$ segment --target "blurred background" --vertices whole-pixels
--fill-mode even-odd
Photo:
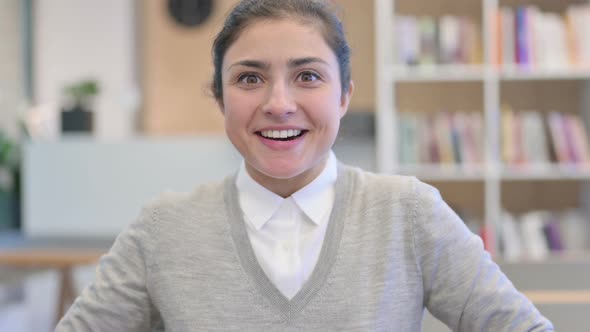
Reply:
[[[435,3],[424,0],[332,0],[339,6],[351,47],[355,93],[334,149],[341,161],[372,171],[413,175],[436,186],[473,231],[482,237],[487,248],[513,281],[555,323],[558,330],[581,331],[590,323],[587,313],[590,308],[590,158],[587,133],[590,104],[590,8],[588,1],[512,0],[443,0]],[[0,0],[0,331],[51,331],[73,297],[92,281],[96,261],[123,228],[137,216],[141,206],[165,190],[187,191],[204,182],[220,179],[235,171],[241,159],[225,137],[222,116],[208,90],[212,75],[211,44],[234,0],[56,0]],[[449,331],[427,314],[424,331]]]

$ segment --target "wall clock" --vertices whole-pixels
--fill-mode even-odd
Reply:
[[[213,6],[213,0],[168,0],[167,5],[169,13],[175,22],[181,26],[186,27],[195,27],[201,25],[208,19],[212,12]]]

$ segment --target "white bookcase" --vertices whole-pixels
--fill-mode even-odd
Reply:
[[[573,168],[553,163],[539,167],[520,170],[507,167],[503,164],[501,156],[501,107],[503,100],[502,91],[510,91],[513,83],[523,87],[572,81],[579,93],[578,110],[585,120],[587,129],[590,110],[590,69],[569,68],[561,69],[520,70],[516,68],[498,68],[493,62],[492,56],[496,51],[496,32],[491,21],[500,6],[511,6],[531,4],[553,8],[565,8],[565,4],[574,4],[580,1],[514,0],[484,0],[456,1],[402,0],[375,0],[376,90],[376,155],[377,171],[385,173],[414,175],[427,182],[446,183],[459,186],[463,183],[474,182],[483,188],[483,223],[494,232],[496,221],[500,219],[503,207],[502,186],[508,183],[519,182],[526,183],[571,181],[583,191],[590,176],[590,168]],[[484,163],[477,167],[464,168],[460,166],[422,165],[405,166],[400,163],[398,156],[399,147],[398,136],[399,94],[405,84],[417,89],[422,85],[434,85],[471,84],[473,89],[480,89],[485,133]],[[428,16],[432,7],[444,14],[464,15],[459,8],[461,4],[478,5],[477,13],[473,14],[481,26],[482,65],[431,65],[427,67],[399,65],[395,63],[395,40],[394,21],[400,4],[409,4],[413,11],[422,6]],[[581,192],[579,207],[590,207],[582,202],[590,196]],[[491,238],[491,248],[495,248],[495,238]],[[412,11],[411,15],[421,15]]]

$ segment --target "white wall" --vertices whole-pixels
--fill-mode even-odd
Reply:
[[[24,91],[23,54],[22,41],[23,35],[21,27],[22,9],[21,4],[21,0],[1,0],[0,3],[0,114],[0,129],[7,132],[12,136],[17,135],[17,114],[20,110],[24,99]]]
[[[33,38],[34,85],[37,102],[51,105],[55,113],[59,110],[62,88],[66,85],[84,78],[96,78],[99,82],[101,91],[95,105],[94,132],[98,138],[117,138],[128,135],[133,127],[131,112],[136,110],[133,103],[137,95],[135,72],[135,27],[134,0],[35,0],[33,12],[34,27]],[[56,134],[60,124],[57,121],[55,129]]]

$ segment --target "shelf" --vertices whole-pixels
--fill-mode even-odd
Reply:
[[[590,304],[590,291],[586,290],[537,290],[535,291],[523,291],[524,295],[536,305],[543,304],[548,304],[552,305],[561,304]]]
[[[388,67],[387,74],[387,78],[392,81],[401,82],[424,82],[483,81],[485,78],[486,67],[482,65],[432,65],[414,66],[394,65]],[[513,67],[506,67],[499,70],[492,70],[491,72],[497,75],[498,79],[502,81],[546,80],[590,80],[590,68],[551,68],[529,69],[515,66]]]
[[[397,174],[406,175],[412,175],[422,180],[437,181],[481,181],[485,179],[485,169],[481,166],[464,166],[451,164],[447,165],[437,164],[422,164],[420,165],[405,165],[398,167],[398,171]]]
[[[542,164],[538,165],[510,166],[502,166],[499,178],[504,181],[559,180],[590,180],[590,165],[547,164]],[[498,174],[497,167],[489,170],[496,170],[496,172],[487,173],[483,165],[473,166],[469,166],[450,164],[418,164],[414,165],[403,165],[398,167],[396,173],[402,175],[411,175],[423,180],[440,181],[480,181],[485,179],[490,174]]]
[[[480,65],[432,65],[412,66],[395,65],[388,67],[387,76],[391,81],[404,82],[427,82],[466,81],[483,81],[484,77],[484,67]]]
[[[529,80],[583,80],[590,79],[590,68],[554,68],[534,69],[530,69],[515,67],[511,67],[509,68],[502,68],[499,73],[499,79],[506,81]]]
[[[502,180],[513,181],[544,180],[590,180],[590,165],[585,165],[581,164],[577,165],[559,164],[542,164],[540,165],[514,166],[504,166],[501,176]]]
[[[566,264],[564,265],[577,264],[590,264],[590,251],[564,251],[560,253],[551,252],[546,258],[538,260],[526,259],[521,259],[513,261],[507,261],[500,257],[493,258],[497,264],[504,266],[513,265],[521,265],[525,264],[536,265],[559,265]]]

